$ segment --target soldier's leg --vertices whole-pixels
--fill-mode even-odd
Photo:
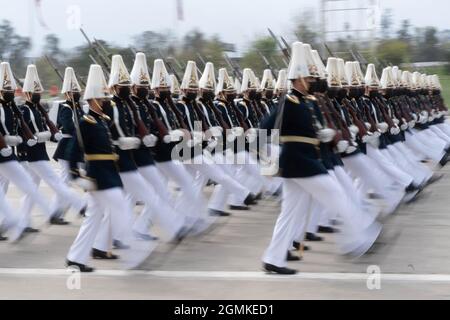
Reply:
[[[78,194],[70,189],[55,173],[51,167],[48,161],[39,161],[37,162],[29,163],[30,168],[46,182],[60,198],[60,202],[57,206],[63,210],[67,203],[74,209],[78,212],[85,208],[86,204],[86,198]]]
[[[68,253],[67,258],[69,261],[81,264],[86,265],[89,259],[91,252],[105,213],[107,209],[103,205],[100,199],[104,194],[111,193],[115,193],[114,188],[109,190],[91,192],[88,197],[88,208],[86,212],[86,216],[82,224],[78,234]]]
[[[292,242],[295,237],[298,230],[304,228],[307,222],[307,216],[309,205],[310,196],[302,190],[296,181],[297,179],[284,179],[283,184],[283,196],[281,212],[277,220],[274,230],[271,242],[263,257],[263,262],[269,264],[279,267],[286,267],[287,265],[286,257],[288,250],[292,247]]]
[[[365,253],[371,247],[378,237],[381,231],[381,227],[377,222],[369,223],[373,220],[365,216],[367,213],[361,208],[355,205],[353,201],[349,200],[345,192],[337,181],[329,175],[320,175],[309,178],[295,180],[302,190],[307,193],[327,210],[338,213],[338,215],[342,221],[341,232],[339,235],[338,243],[341,254],[347,254],[360,255]]]
[[[124,186],[125,192],[130,194],[132,197],[140,199],[145,203],[144,209],[140,216],[134,225],[136,231],[144,234],[148,233],[149,221],[157,221],[168,235],[171,240],[184,225],[184,218],[173,210],[167,203],[162,201],[153,187],[137,172],[128,172],[120,174]]]

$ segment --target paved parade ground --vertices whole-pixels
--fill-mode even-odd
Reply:
[[[447,176],[427,189],[416,203],[401,208],[395,216],[387,220],[382,238],[374,253],[356,261],[345,260],[334,254],[333,236],[326,236],[326,242],[309,244],[313,250],[305,254],[304,261],[289,265],[301,271],[298,275],[290,277],[271,276],[262,272],[260,259],[270,239],[275,221],[279,212],[279,202],[273,199],[264,200],[251,212],[234,212],[230,218],[220,218],[210,232],[202,237],[188,239],[176,247],[158,243],[152,254],[137,271],[123,272],[118,262],[106,262],[92,261],[92,265],[99,269],[96,273],[82,276],[74,280],[72,275],[64,269],[65,256],[78,231],[81,221],[72,211],[67,218],[73,223],[66,227],[44,227],[39,235],[17,245],[0,243],[0,299],[335,299],[450,299],[450,211],[449,207],[450,173],[448,169],[443,171]],[[20,201],[20,194],[11,186],[8,196],[17,208]],[[376,275],[368,276],[368,270],[381,270],[380,282]],[[40,186],[49,199],[53,196],[47,186]],[[39,225],[39,215],[33,220]]]

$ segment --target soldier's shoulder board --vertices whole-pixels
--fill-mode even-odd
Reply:
[[[304,98],[307,100],[313,101],[317,101],[316,97],[312,95],[308,95]]]
[[[287,94],[286,97],[289,101],[296,104],[300,104],[300,100],[295,96],[290,94]]]
[[[87,123],[91,124],[95,124],[97,123],[96,119],[92,116],[88,115],[84,115],[83,118]]]

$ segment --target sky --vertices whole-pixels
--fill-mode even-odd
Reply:
[[[210,35],[219,34],[223,41],[237,44],[239,49],[244,49],[247,44],[258,35],[266,34],[267,27],[271,27],[278,34],[287,35],[291,34],[294,18],[307,9],[314,9],[318,17],[320,0],[184,0],[184,22],[177,21],[176,0],[128,0],[124,1],[102,0],[41,0],[41,15],[36,11],[33,0],[0,0],[0,20],[8,19],[21,35],[31,36],[35,40],[32,54],[36,54],[41,50],[43,38],[46,34],[53,33],[61,38],[63,48],[67,49],[84,43],[84,39],[78,29],[79,24],[83,26],[89,35],[122,45],[130,44],[133,36],[148,30],[160,31],[166,29],[171,29],[180,36],[195,28]],[[440,0],[426,1],[409,0],[372,0],[380,3],[380,11],[390,7],[393,11],[394,19],[397,24],[403,19],[410,19],[414,26],[434,26],[440,29],[450,29],[448,17],[450,13],[450,0]],[[354,20],[354,14],[348,13],[337,18],[333,12],[327,16],[331,24],[336,21]],[[369,0],[348,0],[347,8],[364,6]],[[356,25],[364,21],[364,15],[358,14]],[[47,27],[43,27],[38,21],[45,21]],[[339,1],[345,5],[346,1]]]

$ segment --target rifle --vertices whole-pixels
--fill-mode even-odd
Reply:
[[[222,128],[225,133],[227,129],[228,131],[230,128],[224,119],[221,113],[217,108],[212,101],[213,100],[206,100],[205,103],[212,111],[214,114],[214,115]]]
[[[195,99],[192,103],[194,110],[197,115],[197,117],[201,120],[202,124],[202,131],[205,132],[210,129],[209,125],[203,112],[201,111],[199,106],[198,105],[196,100]]]
[[[344,105],[347,109],[351,116],[353,121],[353,124],[359,129],[359,133],[358,134],[362,141],[363,137],[368,136],[367,128],[366,127],[363,121],[358,117],[357,113],[349,100],[345,98],[342,101]]]
[[[235,77],[241,81],[243,76],[241,72],[238,67],[233,64],[231,60],[225,52],[224,54],[224,59],[225,61],[231,69]]]
[[[175,69],[172,65],[168,60],[169,59],[165,59],[165,63],[170,72],[174,75],[180,84],[182,83],[182,80],[178,74]],[[158,49],[158,51],[162,59],[164,59],[164,57],[160,49]]]
[[[330,113],[330,111],[328,107],[327,102],[325,102],[325,97],[319,94],[314,95],[318,100],[318,105],[325,119],[326,125],[328,128],[333,129],[336,133],[336,134],[333,139],[332,143],[332,147],[336,147],[341,140],[343,139],[342,134],[342,133],[337,127]]]
[[[204,69],[206,65],[206,62],[203,58],[200,53],[196,53],[196,54],[203,66]]]
[[[271,70],[272,74],[275,75],[276,73],[268,59],[261,53],[261,51],[257,50],[259,51],[257,51],[260,56],[266,65],[267,68]]]
[[[142,100],[144,104],[145,105],[146,105],[148,112],[149,112],[152,119],[159,134],[160,141],[163,141],[165,136],[169,135],[169,133],[166,127],[162,121],[157,115],[153,105],[151,103],[148,99],[144,99]]]
[[[131,110],[134,118],[135,123],[138,133],[139,137],[142,139],[150,134],[149,130],[143,121],[141,116],[138,110],[137,111],[137,107],[130,97],[128,97],[125,101],[128,106]]]
[[[283,36],[280,37],[282,41],[283,42],[286,49],[289,54],[290,57],[291,55],[291,50],[290,46],[286,40],[285,40]]]
[[[110,65],[109,65],[107,60],[104,57],[102,53],[98,48],[98,46],[94,46],[93,44],[83,29],[84,28],[80,28],[80,30],[82,34],[88,43],[89,47],[90,47],[91,51],[99,57],[104,68],[106,68],[106,70],[110,71]]]
[[[50,66],[55,72],[60,79],[64,82],[64,78],[60,72],[50,59],[47,54],[46,56],[45,54],[45,57],[47,61]]]
[[[328,45],[324,42],[323,44],[325,48],[329,55],[329,57],[336,57],[331,50]]]
[[[283,46],[280,41],[272,31],[269,27],[268,30],[268,31],[270,35],[273,39],[283,54],[285,58],[283,60],[287,67],[289,65],[288,61],[290,60],[290,54],[287,48],[283,47]]]

